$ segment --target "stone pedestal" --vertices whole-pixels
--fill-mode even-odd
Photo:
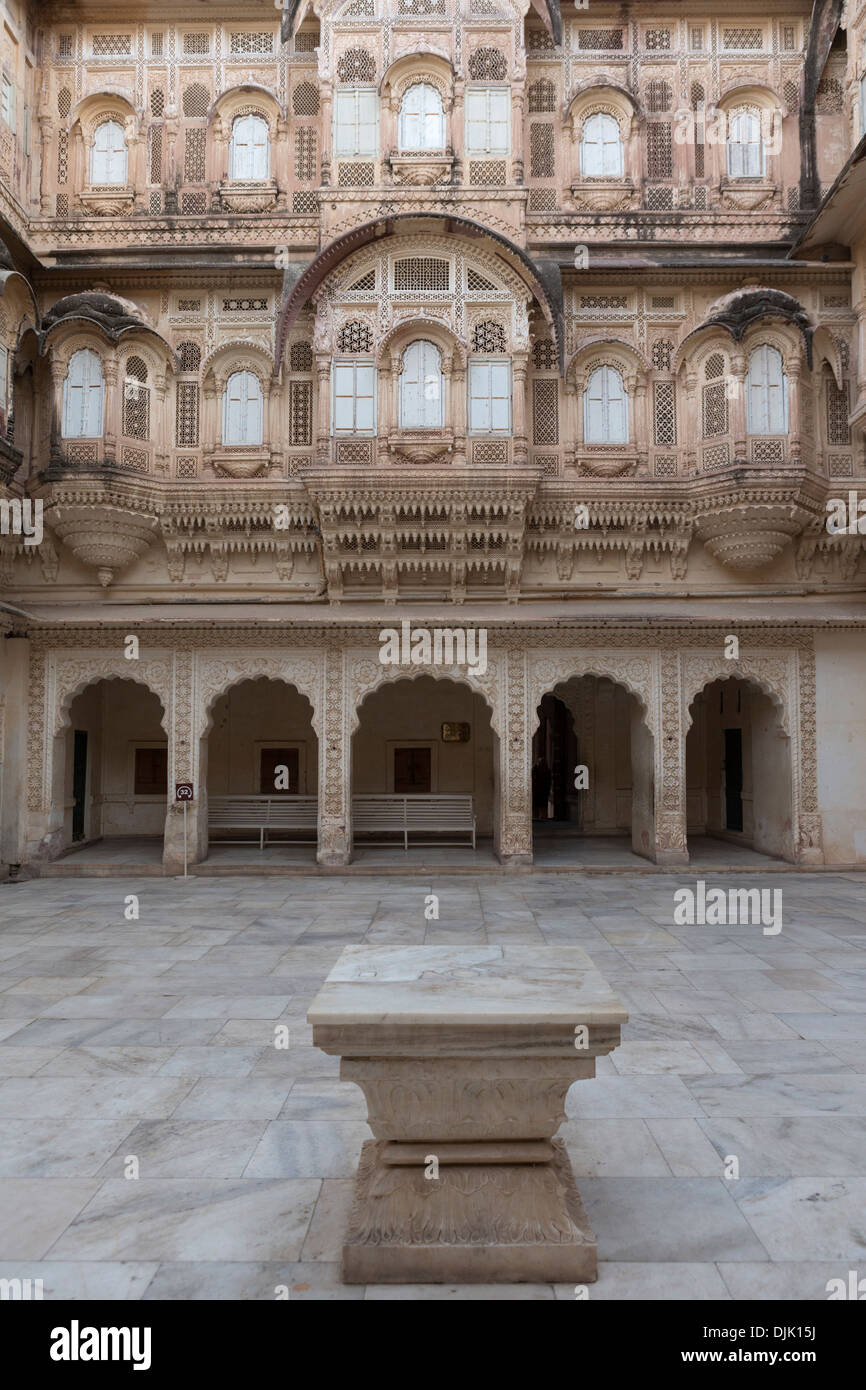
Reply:
[[[341,1058],[341,1078],[356,1082],[365,1093],[374,1140],[364,1144],[343,1255],[343,1278],[346,1283],[447,1282],[587,1282],[597,1278],[596,1247],[563,1144],[554,1137],[564,1117],[565,1094],[574,1081],[595,1075],[595,1057],[616,1047],[626,1012],[580,948],[492,947],[348,947],[307,1013],[316,1046]]]

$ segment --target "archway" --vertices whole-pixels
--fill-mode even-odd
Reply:
[[[102,678],[88,684],[70,700],[54,759],[54,804],[59,822],[62,812],[61,850],[82,849],[100,842],[99,857],[140,862],[160,862],[168,796],[169,757],[163,707],[158,696],[140,681],[118,678]],[[90,859],[96,850],[87,850]]]
[[[490,706],[478,691],[455,679],[425,675],[389,681],[368,694],[360,706],[358,723],[353,736],[351,764],[355,853],[365,855],[365,848],[393,845],[403,854],[403,832],[374,827],[370,817],[362,820],[363,798],[380,798],[383,813],[404,798],[445,798],[440,828],[432,821],[407,837],[410,844],[444,844],[458,861],[472,854],[472,838],[462,818],[470,797],[477,846],[488,853],[497,836],[499,813],[499,740],[492,727]],[[449,828],[449,816],[456,817]]]
[[[541,698],[532,750],[533,853],[536,862],[629,862],[635,854],[652,858],[654,847],[653,743],[638,697],[610,678],[587,674],[558,684]]]
[[[207,792],[207,858],[242,860],[253,850],[258,861],[262,847],[269,851],[269,862],[273,857],[312,860],[317,845],[316,818],[318,794],[318,740],[312,722],[311,701],[288,681],[265,676],[242,679],[221,692],[211,704],[207,731],[201,742],[201,781]]]
[[[692,861],[704,851],[712,853],[711,841],[721,841],[773,857],[794,861],[793,794],[790,739],[784,728],[780,705],[753,680],[736,677],[711,681],[696,695],[690,707],[691,722],[686,739],[687,832]]]

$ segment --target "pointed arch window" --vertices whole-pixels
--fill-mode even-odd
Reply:
[[[428,429],[441,428],[444,423],[444,384],[440,352],[436,345],[428,341],[417,341],[410,344],[403,353],[399,389],[399,423],[402,428],[421,428]]]
[[[71,356],[63,391],[63,438],[101,438],[103,434],[104,404],[104,381],[101,359],[97,353],[89,349],[80,349]]]
[[[755,348],[750,356],[746,384],[747,432],[751,435],[785,435],[788,431],[788,402],[787,379],[784,370],[782,353],[768,344]]]
[[[760,116],[756,111],[740,109],[730,112],[728,124],[727,157],[728,174],[730,178],[764,177],[765,169],[765,153],[761,132]]]
[[[628,425],[628,401],[622,375],[616,368],[604,365],[595,369],[590,376],[584,395],[584,435],[586,444],[627,444],[629,440]]]
[[[584,178],[619,178],[624,176],[624,156],[622,139],[619,124],[610,114],[598,112],[586,118],[583,128],[580,149],[581,171]]]
[[[95,130],[90,163],[90,180],[92,185],[125,185],[127,181],[128,155],[124,128],[118,121],[108,120],[101,123]]]
[[[223,414],[223,445],[228,446],[257,446],[263,443],[263,398],[261,384],[254,372],[240,371],[232,374],[227,381],[224,397]]]
[[[409,88],[402,98],[399,121],[399,151],[417,151],[440,150],[445,149],[445,117],[441,95],[435,87],[428,83],[416,83]]]
[[[269,176],[269,130],[267,121],[260,115],[251,113],[237,118],[233,123],[230,149],[229,176],[231,180],[248,181],[266,181]]]

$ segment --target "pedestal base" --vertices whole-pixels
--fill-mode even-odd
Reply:
[[[587,1283],[597,1279],[596,1241],[582,1204],[563,1142],[554,1139],[551,1162],[511,1164],[440,1164],[438,1178],[426,1178],[424,1166],[397,1166],[383,1162],[387,1143],[369,1140],[363,1146],[355,1184],[354,1201],[342,1257],[344,1283],[452,1283],[535,1282]],[[438,1145],[431,1143],[427,1152],[435,1153]]]

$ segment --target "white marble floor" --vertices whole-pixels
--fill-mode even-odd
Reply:
[[[291,1299],[574,1299],[571,1286],[344,1288],[339,1279],[339,1250],[360,1143],[368,1136],[361,1093],[337,1078],[337,1062],[312,1047],[306,1007],[345,943],[577,943],[587,950],[631,1012],[622,1047],[600,1064],[598,1078],[571,1088],[563,1131],[598,1240],[601,1272],[589,1299],[825,1299],[827,1280],[866,1270],[866,907],[863,874],[740,873],[708,883],[783,890],[783,929],[772,937],[758,927],[674,926],[674,891],[696,875],[452,875],[406,876],[47,879],[0,887],[0,1278],[42,1278],[46,1298],[274,1299],[277,1286],[289,1285]],[[425,920],[425,896],[439,897],[439,920]],[[289,1026],[289,1050],[273,1046],[278,1024]],[[139,919],[125,919],[132,893],[139,898]]]

